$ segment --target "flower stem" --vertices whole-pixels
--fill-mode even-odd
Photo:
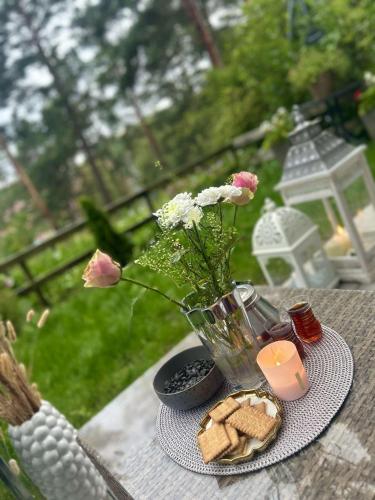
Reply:
[[[235,228],[236,224],[237,214],[238,210],[238,206],[236,205],[235,205],[234,210],[233,225]]]
[[[221,290],[218,282],[216,276],[215,270],[212,266],[210,262],[208,257],[205,252],[205,248],[203,243],[200,237],[199,231],[195,223],[196,222],[193,222],[193,226],[201,252],[209,272],[211,273],[212,280],[214,288],[219,297],[223,294]]]
[[[181,302],[177,301],[171,297],[157,289],[153,287],[138,281],[131,278],[126,278],[122,277],[120,281],[125,281],[130,283],[135,284],[153,292],[157,293],[176,305],[185,310],[187,309],[185,305]]]

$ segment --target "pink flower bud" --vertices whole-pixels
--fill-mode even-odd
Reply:
[[[102,288],[112,286],[118,283],[121,279],[122,269],[119,263],[115,262],[110,256],[97,249],[87,266],[82,277],[85,282],[84,287],[97,287]]]
[[[250,200],[254,198],[254,194],[247,188],[240,188],[241,192],[240,195],[233,195],[229,197],[229,201],[235,205],[240,206],[242,206],[248,204]]]
[[[232,185],[239,188],[246,188],[252,192],[254,195],[256,191],[258,183],[258,179],[256,175],[249,172],[243,171],[242,172],[234,174],[233,175]]]
[[[236,196],[231,196],[230,199],[231,202],[239,206],[245,205],[253,198],[256,191],[258,183],[258,179],[256,175],[245,171],[239,173],[233,174],[232,186],[239,188],[241,190],[241,194]]]

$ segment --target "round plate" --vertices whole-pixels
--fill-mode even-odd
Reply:
[[[255,438],[248,438],[245,449],[242,453],[228,457],[216,459],[215,462],[223,464],[234,464],[246,461],[251,459],[255,452],[261,452],[266,449],[269,444],[275,439],[280,428],[282,421],[281,417],[282,413],[282,407],[277,398],[266,391],[260,390],[242,390],[229,395],[240,403],[241,403],[248,399],[250,400],[250,405],[252,406],[264,402],[266,405],[266,414],[276,419],[276,424],[272,431],[263,442]],[[211,417],[207,413],[200,424],[201,429],[199,430],[198,435],[202,434],[206,430],[213,424]],[[215,404],[209,411],[209,412],[224,401],[223,399]]]

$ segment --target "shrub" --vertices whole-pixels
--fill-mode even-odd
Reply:
[[[289,72],[289,79],[292,85],[296,90],[301,91],[306,90],[318,81],[320,75],[326,72],[332,72],[335,76],[343,77],[347,72],[350,66],[348,59],[345,53],[338,49],[327,49],[315,47],[302,47],[297,63]]]
[[[364,78],[367,89],[360,95],[359,113],[362,117],[374,109],[375,109],[375,75],[370,72],[365,72]]]
[[[130,260],[132,256],[133,245],[132,244],[128,237],[117,232],[112,226],[106,214],[101,210],[95,206],[91,199],[87,198],[81,198],[80,203],[83,210],[87,218],[88,226],[95,239],[96,245],[100,250],[108,254],[116,261],[120,263],[123,268]]]

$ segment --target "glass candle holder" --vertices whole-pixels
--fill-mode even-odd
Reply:
[[[302,296],[298,296],[289,300],[284,306],[288,314],[294,325],[295,330],[298,336],[306,343],[313,343],[321,339],[322,335],[322,327],[320,321],[316,318],[311,305],[307,297]]]
[[[297,336],[293,329],[291,321],[285,322],[281,322],[277,324],[270,328],[268,332],[273,341],[277,341],[286,340],[293,342],[296,346],[298,352],[302,360],[305,356],[305,352],[301,340]]]
[[[304,396],[307,392],[309,388],[309,383],[307,375],[296,347],[293,342],[283,340],[269,344],[260,351],[257,356],[257,362],[260,368],[276,396],[285,401],[294,401]]]

